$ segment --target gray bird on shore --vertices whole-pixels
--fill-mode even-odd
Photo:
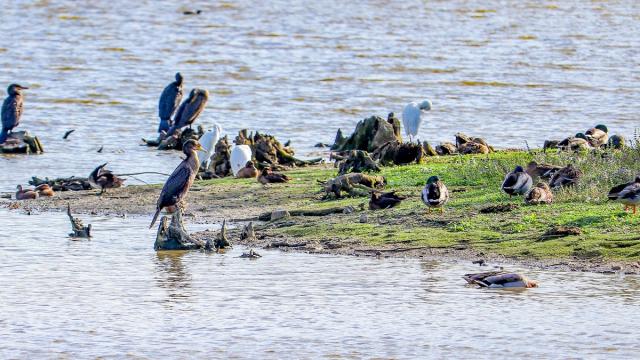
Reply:
[[[204,150],[198,141],[192,139],[185,142],[183,146],[183,152],[187,157],[179,164],[171,175],[167,180],[164,185],[158,200],[155,214],[149,228],[153,227],[162,209],[168,207],[179,207],[179,203],[183,200],[192,185],[199,170],[200,162],[197,155],[197,150]]]
[[[4,100],[1,111],[2,130],[0,134],[0,144],[4,143],[12,130],[19,125],[20,119],[23,112],[23,98],[22,91],[29,88],[16,84],[11,84],[8,88],[8,97]]]
[[[166,86],[161,95],[159,100],[158,111],[160,119],[160,124],[157,132],[169,131],[171,124],[171,117],[179,106],[183,96],[183,77],[179,72],[175,74],[175,81]]]
[[[531,189],[533,180],[529,174],[525,172],[521,166],[517,166],[514,170],[506,175],[501,187],[503,191],[510,195],[510,197],[514,195],[524,195]]]
[[[205,107],[209,97],[209,91],[202,89],[192,89],[188,97],[180,106],[176,112],[173,124],[167,133],[170,137],[176,130],[187,126],[191,126],[202,112]]]

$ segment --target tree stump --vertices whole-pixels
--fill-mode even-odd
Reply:
[[[372,152],[387,143],[393,141],[403,142],[399,135],[399,129],[394,129],[394,116],[391,116],[391,123],[384,119],[378,116],[373,116],[360,121],[356,126],[355,130],[351,136],[345,140],[341,140],[342,135],[340,130],[336,137],[336,141],[331,149],[338,151],[361,150]]]
[[[372,153],[372,157],[383,165],[389,165],[393,164],[398,165],[405,165],[414,162],[419,163],[423,156],[423,146],[417,143],[403,143],[397,140],[395,140],[387,143],[377,149]]]
[[[4,143],[0,145],[0,153],[19,154],[39,154],[45,152],[40,141],[36,136],[32,136],[27,130],[23,131],[11,132]]]
[[[172,215],[170,221],[168,216],[162,216],[154,245],[154,250],[190,250],[203,248],[205,247],[205,243],[191,237],[185,230],[182,215],[182,207],[178,205],[176,210]]]
[[[253,224],[252,222],[249,222],[249,224],[245,225],[240,235],[240,239],[242,240],[255,241],[257,240]]]
[[[92,228],[91,224],[84,226],[83,221],[78,218],[74,218],[71,213],[70,204],[68,204],[67,210],[67,214],[70,220],[73,232],[69,234],[70,237],[83,238],[91,238],[91,228]]]
[[[226,224],[226,218],[223,222],[221,230],[214,240],[208,239],[204,245],[204,249],[208,251],[224,252],[226,248],[232,246],[228,239],[227,235]]]
[[[339,168],[338,174],[341,175],[353,172],[378,172],[381,170],[377,162],[372,159],[366,151],[360,150],[353,150],[348,152],[348,156],[332,155],[331,158],[336,160],[336,163]]]

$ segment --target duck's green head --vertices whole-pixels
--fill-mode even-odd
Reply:
[[[575,136],[575,138],[582,138],[580,139],[588,140],[585,134],[580,132],[581,133],[577,133]]]
[[[427,184],[432,184],[438,182],[440,180],[438,176],[431,176],[429,179],[428,177]]]
[[[596,125],[595,128],[600,130],[606,133],[608,133],[608,128],[603,124],[598,124],[600,125]]]
[[[516,173],[520,173],[524,172],[524,171],[523,167],[518,165],[518,166],[515,167],[514,172]]]

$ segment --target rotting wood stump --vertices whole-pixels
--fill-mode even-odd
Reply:
[[[91,231],[92,225],[90,224],[85,227],[81,219],[73,217],[71,211],[70,204],[68,204],[67,209],[67,214],[70,220],[73,232],[69,234],[70,237],[81,238],[91,238]]]
[[[193,238],[185,231],[182,215],[182,210],[179,205],[171,217],[167,216],[162,217],[159,225],[154,246],[154,250],[192,250],[204,248],[205,244],[204,242]]]
[[[353,150],[343,154],[332,154],[330,158],[332,160],[336,160],[336,164],[338,167],[338,174],[343,175],[349,173],[378,172],[381,170],[377,162],[371,158],[371,157],[366,151],[360,150]]]
[[[0,153],[15,154],[40,154],[44,152],[44,149],[40,141],[37,136],[33,136],[27,130],[23,131],[11,132],[4,143],[0,144]]]

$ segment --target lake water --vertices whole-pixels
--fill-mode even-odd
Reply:
[[[392,358],[634,358],[640,350],[640,276],[630,276],[538,271],[509,267],[523,272],[542,283],[540,288],[519,291],[478,289],[466,286],[461,274],[485,269],[469,263],[445,263],[431,260],[362,258],[259,250],[264,257],[256,260],[237,258],[246,249],[236,248],[223,255],[198,252],[153,252],[154,231],[147,229],[148,217],[130,218],[81,217],[95,228],[92,240],[74,240],[67,237],[70,227],[65,213],[25,214],[15,211],[0,210],[0,225],[11,230],[0,237],[0,358],[171,358],[329,358],[333,359]],[[188,225],[190,232],[217,225]]]
[[[208,127],[216,121],[232,136],[242,127],[271,133],[284,141],[290,138],[301,156],[307,156],[318,141],[331,143],[338,128],[351,131],[360,119],[375,114],[399,113],[407,102],[427,98],[433,101],[433,110],[426,115],[418,138],[435,142],[452,139],[457,130],[485,137],[497,147],[540,146],[545,138],[569,135],[600,123],[608,124],[612,132],[632,137],[640,108],[638,64],[640,2],[632,0],[579,2],[531,1],[374,1],[360,2],[324,1],[311,2],[197,1],[189,9],[169,0],[91,2],[80,5],[73,1],[1,1],[0,33],[0,96],[5,96],[4,87],[13,82],[32,87],[27,91],[21,127],[39,135],[48,153],[38,157],[0,157],[0,191],[11,190],[33,176],[87,176],[96,165],[109,160],[112,169],[120,173],[151,171],[170,172],[180,160],[175,152],[165,153],[139,146],[141,137],[153,137],[157,126],[157,98],[177,70],[184,74],[186,91],[194,87],[207,88],[213,97],[198,122]],[[199,16],[184,16],[183,10],[204,10]],[[76,129],[67,141],[61,140],[64,132]],[[156,182],[163,179],[146,175],[145,181]]]

